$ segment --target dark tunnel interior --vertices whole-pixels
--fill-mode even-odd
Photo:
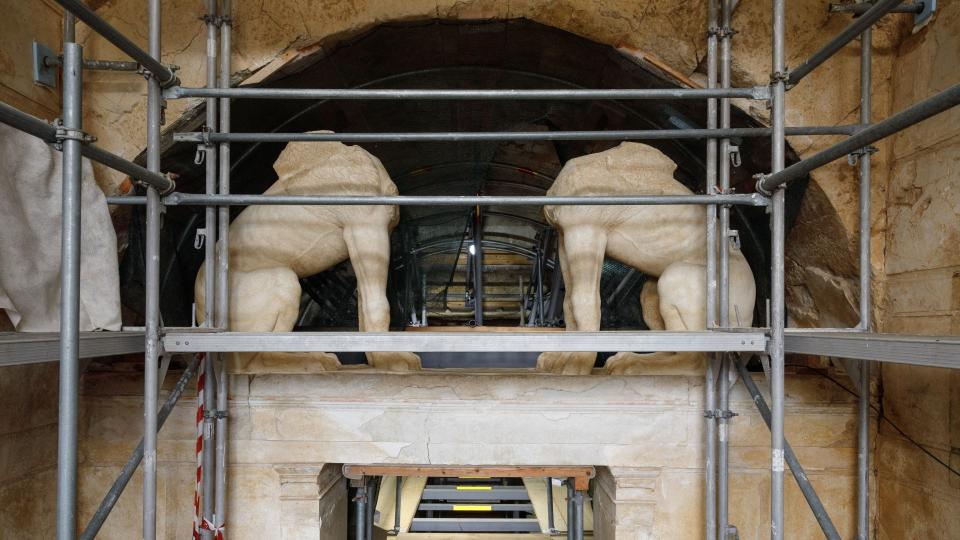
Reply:
[[[651,66],[639,63],[608,46],[525,19],[498,21],[425,21],[417,23],[383,24],[320,53],[308,66],[262,86],[305,88],[677,88],[677,83]],[[328,129],[337,132],[526,131],[705,128],[706,100],[642,101],[364,101],[236,100],[232,103],[232,127],[234,132],[299,132]],[[367,151],[380,158],[402,195],[543,195],[567,160],[615,146],[620,141],[548,141],[540,142],[398,142],[362,144]],[[404,207],[392,240],[392,265],[389,291],[394,329],[419,325],[471,325],[474,320],[474,299],[470,267],[475,209],[456,207]],[[555,239],[537,206],[481,208],[484,324],[498,326],[560,326],[562,284],[554,263]],[[190,326],[194,280],[204,252],[195,248],[196,229],[203,226],[203,207],[166,207],[161,240],[161,313],[165,326]],[[355,280],[348,262],[301,281],[304,292],[298,329],[356,329]],[[601,281],[603,329],[645,329],[638,300],[645,276],[615,261],[606,260]],[[736,206],[731,210],[732,228],[739,231],[743,251],[754,270],[757,284],[757,323],[763,323],[765,299],[769,297],[769,224],[763,208]],[[231,189],[237,193],[261,193],[277,179],[272,166],[284,143],[233,143]],[[122,295],[130,319],[143,312],[143,207],[131,207],[128,245],[121,263]],[[697,193],[704,193],[705,141],[649,141],[679,164],[675,177]],[[179,191],[203,192],[203,165],[195,165],[196,143],[173,143],[170,128],[165,135],[164,168],[179,175]],[[731,141],[740,148],[741,165],[732,169],[731,183],[737,193],[754,192],[753,174],[769,171],[770,142],[766,137]],[[808,181],[794,182],[787,193],[787,224],[792,224]],[[175,131],[201,131],[203,119],[202,106],[176,122]],[[734,106],[732,127],[760,127],[759,123]],[[788,164],[798,157],[788,148]]]

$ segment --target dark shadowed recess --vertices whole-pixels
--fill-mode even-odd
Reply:
[[[607,46],[548,26],[520,19],[504,21],[434,21],[381,25],[325,51],[308,68],[266,84],[274,87],[323,88],[676,88],[671,79]],[[234,132],[300,132],[323,129],[339,132],[505,131],[705,128],[706,101],[372,101],[234,100],[232,114]],[[381,160],[402,194],[419,195],[542,195],[567,160],[615,146],[619,141],[534,142],[376,143],[362,146]],[[453,264],[469,247],[464,237],[472,208],[405,208],[394,236],[390,297],[394,309],[393,324],[400,329],[421,313],[425,297],[430,311],[449,311],[443,318],[430,317],[432,324],[463,324],[450,309],[450,299],[461,300],[460,310],[469,310],[471,288],[464,269]],[[169,207],[163,217],[161,309],[166,326],[191,324],[192,286],[203,252],[194,248],[195,229],[203,223],[201,207]],[[528,266],[493,268],[484,276],[504,302],[520,299],[515,273],[532,277],[530,257],[545,226],[539,207],[488,208],[484,215],[484,249],[524,257]],[[354,295],[355,281],[348,263],[305,280],[301,328],[356,328]],[[645,328],[638,308],[643,276],[614,261],[606,261],[601,285],[605,328]],[[762,307],[769,294],[769,230],[764,208],[733,207],[732,219],[758,283],[757,323],[763,323]],[[260,193],[277,178],[271,166],[285,144],[233,144],[232,189],[238,193]],[[143,208],[133,209],[129,245],[122,263],[123,301],[134,313],[142,313]],[[697,193],[704,193],[705,141],[651,141],[679,165],[675,177]],[[733,170],[732,184],[740,194],[754,191],[753,174],[769,171],[770,143],[766,137],[733,141],[740,149],[743,164]],[[203,166],[194,165],[196,144],[170,143],[168,134],[163,158],[164,168],[180,175],[179,189],[186,192],[203,191]],[[796,181],[788,192],[788,223],[792,223],[808,181]],[[501,309],[486,318],[494,324],[518,325],[518,310]],[[203,121],[202,108],[177,122],[179,131],[198,131]],[[737,108],[733,111],[733,127],[755,127],[761,125]],[[548,259],[544,277],[548,295],[553,269]],[[788,163],[798,159],[788,148]]]

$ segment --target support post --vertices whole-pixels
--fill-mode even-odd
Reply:
[[[366,530],[366,537],[368,540],[372,540],[373,536],[373,531],[379,488],[379,481],[372,478],[369,486],[366,492],[367,498],[366,513],[364,518]]]
[[[204,366],[204,375],[208,385],[204,392],[204,404],[202,463],[203,471],[202,484],[201,515],[204,523],[214,523],[215,465],[215,422],[217,377],[215,368],[217,355],[208,353]],[[217,218],[216,206],[205,207],[204,240],[204,326],[210,328],[215,326],[215,257]],[[206,0],[206,28],[207,32],[206,85],[209,89],[217,86],[217,49],[218,43],[217,4],[216,0]],[[217,191],[217,146],[211,143],[203,145],[205,164],[205,192],[213,196]],[[207,131],[217,131],[217,99],[209,98],[205,100],[206,127]],[[209,540],[213,539],[213,532],[206,527],[201,529],[202,539]]]
[[[68,41],[64,46],[63,81],[63,126],[69,135],[63,140],[62,175],[61,270],[59,393],[57,497],[57,540],[70,540],[75,539],[77,499],[77,451],[79,372],[79,304],[81,237],[81,192],[82,66],[82,46]]]
[[[784,538],[784,355],[785,300],[784,293],[785,259],[784,247],[785,239],[785,190],[782,186],[773,193],[771,212],[771,296],[770,341],[769,345],[771,372],[770,381],[772,402],[771,439],[771,540],[780,540]],[[774,175],[785,168],[785,85],[788,77],[785,62],[785,0],[773,0],[773,45],[771,95],[771,116],[773,132],[771,143],[771,170]]]
[[[394,517],[394,535],[398,535],[401,529],[402,491],[403,476],[396,476],[395,510]]]
[[[483,220],[480,206],[475,206],[473,217],[474,218],[472,230],[473,234],[472,244],[474,248],[472,260],[473,264],[474,314],[474,322],[477,327],[483,326],[483,303],[484,295],[483,272],[483,239],[482,226]]]
[[[838,532],[792,449],[788,443],[784,442],[785,458],[797,483],[822,531],[828,540],[841,540]],[[751,396],[758,410],[768,427],[772,429],[771,412],[758,388],[747,370],[743,362],[733,362],[740,373],[740,377]]]
[[[729,525],[729,433],[729,355],[721,354],[718,380],[719,390],[718,424],[717,477],[717,539],[727,540]],[[718,296],[719,326],[725,328],[730,327],[729,312],[729,282],[730,236],[730,205],[721,205],[719,209],[719,270]],[[731,26],[732,0],[721,0],[720,51],[720,88],[731,88],[731,40],[733,33]],[[730,193],[731,157],[729,138],[724,138],[720,140],[719,159],[719,191],[723,194]],[[731,108],[729,98],[722,98],[720,102],[720,129],[729,129],[731,125]]]
[[[574,536],[575,540],[584,540],[584,496],[583,491],[575,489],[574,492],[574,508],[575,519]]]
[[[367,524],[367,492],[367,488],[364,479],[361,479],[360,484],[357,488],[357,492],[355,498],[355,540],[366,540]]]
[[[161,202],[159,193],[153,188],[147,188],[146,228],[145,295],[144,431],[143,494],[142,536],[144,540],[156,540],[157,475],[157,413],[159,382],[158,368],[160,315],[159,310],[159,245]],[[151,74],[147,79],[147,169],[152,172],[160,172],[161,89],[157,74]],[[149,0],[149,27],[148,31],[149,53],[154,59],[161,56],[161,0]]]
[[[717,407],[717,395],[716,390],[718,366],[718,356],[710,352],[705,377],[705,438],[705,539],[715,540],[717,533],[717,499],[716,482],[717,422],[714,412]],[[717,207],[709,204],[706,208],[706,279],[707,295],[706,300],[707,328],[715,328],[717,323],[717,250]],[[708,89],[715,89],[717,85],[718,60],[717,56],[718,36],[718,0],[709,0],[707,14],[707,76]],[[709,138],[706,147],[706,180],[705,191],[707,195],[716,196],[717,176],[717,139]],[[707,129],[717,129],[717,99],[707,99]]]
[[[218,535],[225,530],[227,502],[227,472],[228,389],[227,359],[226,355],[220,355],[217,378],[217,410],[215,444],[216,475],[215,480],[214,522]],[[228,283],[229,261],[229,240],[230,208],[222,205],[218,210],[218,229],[216,251],[215,323],[218,328],[229,329],[229,291]],[[221,4],[220,18],[221,27],[219,88],[230,88],[231,66],[231,47],[232,11],[231,0],[223,0]],[[218,157],[219,194],[229,194],[231,170],[230,143],[219,143]],[[230,133],[230,98],[222,98],[219,103],[219,128],[221,132]]]
[[[860,175],[859,196],[860,209],[859,228],[860,329],[867,332],[871,331],[871,254],[870,250],[871,222],[871,155],[869,149],[864,148],[859,157],[859,171]],[[869,441],[870,361],[862,361],[860,369],[860,394],[858,408],[857,532],[859,540],[867,540],[869,536]],[[860,77],[860,121],[864,124],[871,124],[872,90],[872,28],[867,28],[861,36]]]
[[[567,490],[567,517],[566,522],[567,535],[567,540],[576,540],[575,534],[576,524],[576,514],[574,496],[574,478],[567,478],[566,482]]]
[[[548,533],[552,535],[556,529],[555,526],[555,520],[553,502],[554,504],[553,492],[552,487],[553,485],[551,477],[547,477],[546,482],[547,490],[546,494],[547,508],[547,517]]]

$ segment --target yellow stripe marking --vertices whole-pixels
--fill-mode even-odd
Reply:
[[[492,505],[453,505],[453,511],[477,511],[481,512],[492,511]]]
[[[458,485],[456,489],[459,491],[491,491],[493,486],[476,486]]]

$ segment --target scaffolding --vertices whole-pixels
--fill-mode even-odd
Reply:
[[[725,539],[735,532],[728,518],[728,469],[729,373],[739,372],[771,431],[770,536],[784,538],[784,473],[788,465],[827,539],[841,538],[784,437],[784,356],[786,352],[835,356],[862,361],[853,378],[859,389],[857,493],[858,539],[868,538],[868,427],[870,363],[876,361],[960,368],[960,338],[872,334],[870,315],[870,144],[960,103],[960,85],[955,85],[878,123],[871,120],[871,26],[887,13],[916,10],[895,0],[856,5],[858,18],[793,71],[785,66],[785,0],[772,0],[772,75],[768,86],[733,88],[730,77],[733,0],[708,0],[707,89],[412,90],[230,88],[231,0],[206,0],[207,70],[205,88],[182,87],[173,68],[161,63],[161,0],[149,0],[149,51],[142,50],[79,0],[57,0],[65,9],[64,31],[62,123],[52,125],[0,103],[0,120],[57,146],[63,152],[63,186],[61,326],[59,335],[18,336],[0,341],[0,364],[51,361],[58,353],[60,365],[57,530],[59,540],[76,538],[79,358],[128,352],[142,339],[145,357],[144,438],[80,538],[94,538],[141,459],[143,467],[143,539],[156,539],[157,433],[198,364],[192,362],[162,408],[158,409],[160,353],[208,353],[272,351],[395,351],[493,352],[626,350],[701,351],[711,353],[705,380],[705,539]],[[457,333],[243,333],[227,331],[229,206],[253,204],[328,205],[636,205],[677,204],[704,205],[707,217],[707,330],[696,332],[499,333],[496,340],[466,339]],[[422,141],[585,139],[643,140],[664,138],[707,139],[706,195],[679,196],[571,197],[461,197],[427,196],[361,197],[230,195],[230,144],[237,141]],[[707,100],[707,129],[611,132],[476,133],[350,133],[344,134],[230,133],[230,103],[235,98],[259,99],[408,100],[557,100],[678,99]],[[784,288],[785,186],[820,166],[850,154],[859,157],[859,242],[860,322],[855,328],[786,330]],[[146,188],[146,197],[108,198],[111,203],[146,204],[146,309],[144,330],[109,334],[79,333],[80,177],[81,155],[127,174]],[[75,16],[136,61],[147,78],[147,168],[95,147],[82,129],[82,73],[100,64],[84,61],[82,47],[75,42]],[[163,205],[205,205],[205,278],[206,316],[203,328],[161,328],[159,313],[159,230]],[[771,298],[768,328],[733,329],[727,321],[730,205],[767,206],[771,225]],[[831,127],[786,127],[785,121],[786,92],[857,36],[861,41],[859,125]],[[205,391],[202,497],[203,538],[221,538],[226,518],[228,385],[224,362],[206,361],[202,368],[214,391]],[[206,158],[205,194],[176,193],[173,179],[160,171],[161,105],[163,99],[205,98],[207,128],[201,133],[176,133],[177,140],[199,142]],[[730,192],[730,137],[771,137],[771,170],[758,179],[755,195]],[[771,128],[730,128],[730,98],[766,101],[771,105]],[[846,139],[786,168],[786,135],[845,135]],[[771,404],[769,408],[747,372],[739,353],[768,355]],[[582,512],[583,492],[579,488],[571,497],[574,512]],[[568,532],[569,538],[582,537],[582,530]]]

